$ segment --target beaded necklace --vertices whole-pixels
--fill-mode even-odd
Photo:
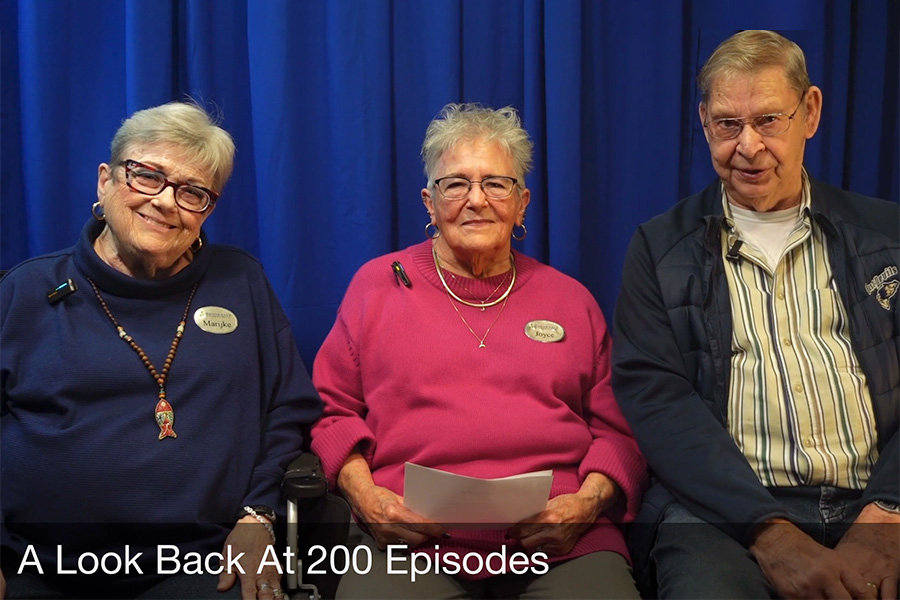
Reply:
[[[199,282],[195,283],[191,291],[181,320],[177,328],[163,367],[162,371],[158,372],[146,353],[116,320],[92,279],[87,278],[104,311],[117,330],[119,337],[127,343],[137,354],[159,386],[159,400],[155,409],[155,419],[160,429],[159,440],[169,437],[178,438],[174,430],[174,412],[166,397],[165,382],[184,332],[191,304]]]

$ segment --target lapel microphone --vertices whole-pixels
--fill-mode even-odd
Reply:
[[[739,250],[743,244],[743,240],[737,239],[728,249],[727,255],[730,260],[739,260]]]
[[[405,287],[409,288],[412,285],[402,265],[399,261],[394,261],[391,266],[396,279],[398,284],[402,283]]]
[[[66,297],[78,290],[77,286],[71,278],[68,278],[67,280],[48,292],[47,297],[51,305],[54,305]]]

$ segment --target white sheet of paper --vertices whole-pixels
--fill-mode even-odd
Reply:
[[[404,506],[436,522],[448,524],[479,524],[479,528],[501,529],[541,512],[546,507],[553,478],[551,470],[542,471],[495,479],[483,479],[459,475],[407,462],[405,466],[404,495]]]

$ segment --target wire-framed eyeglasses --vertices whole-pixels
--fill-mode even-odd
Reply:
[[[124,166],[126,174],[125,181],[129,188],[139,193],[147,195],[158,195],[167,187],[172,187],[176,204],[181,208],[191,212],[204,213],[210,206],[214,205],[219,196],[216,192],[199,186],[175,183],[167,179],[163,173],[153,167],[128,158],[118,164]]]
[[[722,141],[735,139],[740,135],[745,125],[749,125],[759,134],[766,137],[777,136],[787,132],[805,97],[805,91],[793,112],[789,114],[781,113],[773,113],[744,118],[735,118],[707,119],[703,125],[713,139]]]
[[[465,177],[451,176],[436,179],[434,183],[441,195],[448,200],[462,200],[468,196],[474,183],[480,185],[482,191],[487,198],[498,200],[507,199],[513,192],[518,182],[516,178],[498,175],[485,177],[479,181],[472,181]]]

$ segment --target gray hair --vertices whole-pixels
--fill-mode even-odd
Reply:
[[[771,66],[782,67],[790,86],[802,94],[811,86],[803,51],[797,44],[775,32],[766,30],[746,30],[733,35],[718,46],[701,69],[697,79],[703,103],[708,103],[715,81],[722,77],[731,77],[737,74],[751,74]]]
[[[231,135],[218,125],[219,120],[212,117],[200,106],[194,102],[176,101],[138,111],[124,121],[112,139],[110,165],[115,165],[128,158],[125,154],[135,144],[167,143],[193,154],[197,166],[211,173],[213,178],[211,184],[214,191],[221,192],[233,169],[235,146]]]
[[[428,188],[433,188],[436,164],[444,153],[460,141],[484,140],[490,142],[497,142],[512,158],[519,185],[524,188],[524,177],[531,170],[533,146],[516,110],[509,106],[498,109],[492,109],[476,103],[451,104],[446,105],[435,119],[428,126],[421,151]]]

